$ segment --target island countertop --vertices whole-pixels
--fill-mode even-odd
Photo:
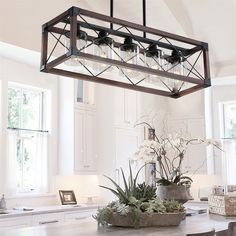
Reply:
[[[0,233],[1,236],[20,236],[24,235],[31,236],[83,236],[92,236],[101,235],[106,236],[110,235],[115,236],[127,236],[125,235],[134,236],[144,235],[147,236],[183,236],[189,233],[204,232],[212,229],[213,228],[218,232],[224,232],[228,227],[228,222],[236,221],[236,217],[227,217],[216,215],[208,215],[207,213],[186,217],[179,226],[147,228],[134,229],[130,228],[114,227],[98,227],[96,221],[91,218],[73,223],[69,222],[65,223],[60,223],[53,225],[31,227],[19,229],[5,231]]]

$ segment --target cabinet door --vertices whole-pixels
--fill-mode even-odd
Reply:
[[[76,172],[95,172],[96,170],[97,149],[96,142],[97,135],[96,128],[96,113],[94,112],[82,110],[77,110],[76,108],[75,113],[75,139],[74,143],[75,147],[74,168],[75,173]]]
[[[200,144],[196,145],[189,145],[188,152],[188,170],[192,173],[196,171],[197,174],[206,174],[207,172],[207,165],[206,146],[203,144]],[[191,134],[192,138],[205,138],[205,123],[203,119],[192,119],[188,121],[188,129]]]
[[[92,217],[92,215],[95,215],[97,211],[97,209],[92,209],[88,210],[84,210],[73,212],[65,213],[65,221],[75,221],[85,219]]]
[[[61,222],[65,221],[64,220],[64,213],[62,212],[57,212],[59,213],[55,213],[41,214],[33,215],[32,221],[33,225],[40,225],[53,224]]]
[[[116,88],[114,97],[115,99],[115,107],[114,105],[115,111],[115,123],[117,126],[132,127],[134,127],[133,126],[137,120],[137,92],[131,90],[121,89],[117,89]]]
[[[123,188],[123,181],[120,168],[122,168],[126,177],[126,179],[129,175],[129,161],[137,150],[139,143],[139,133],[135,130],[120,129],[116,129],[116,176],[116,180]],[[132,169],[135,174],[137,170],[135,167],[137,166],[133,166]]]
[[[171,133],[177,133],[184,137],[189,137],[189,139],[194,138],[200,138],[204,139],[205,137],[205,124],[204,119],[199,117],[200,118],[195,118],[177,119],[169,120],[168,125],[168,131]],[[187,151],[183,160],[182,166],[183,172],[185,172],[194,173],[195,171],[199,174],[203,174],[207,172],[206,148],[206,146],[202,144],[198,144],[194,145],[188,145],[188,147]]]
[[[75,149],[74,156],[74,171],[76,172],[83,171],[84,169],[84,165],[86,165],[86,158],[85,141],[86,119],[86,115],[85,111],[81,110],[76,110],[75,108],[75,118],[74,122],[75,122],[74,128],[75,126],[74,133],[74,151]]]
[[[97,150],[97,145],[96,138],[98,137],[96,129],[96,117],[94,112],[87,112],[86,117],[86,130],[85,135],[86,143],[85,141],[86,147],[86,159],[84,165],[84,169],[88,171],[96,171]]]
[[[31,216],[26,216],[24,217],[14,217],[6,219],[4,219],[0,220],[0,231],[5,230],[14,229],[30,226],[31,224]]]
[[[133,126],[137,120],[137,93],[135,91],[129,90],[125,90],[124,93],[124,112],[125,112],[124,116],[125,120],[124,120],[126,124]]]

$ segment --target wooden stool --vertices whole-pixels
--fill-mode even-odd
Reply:
[[[228,225],[228,236],[236,236],[236,222],[230,222]]]
[[[215,236],[215,230],[211,230],[211,231],[200,233],[186,234],[186,236]]]

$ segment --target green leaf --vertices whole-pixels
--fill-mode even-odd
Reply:
[[[125,191],[128,198],[130,195],[130,188],[129,190],[128,186],[124,173],[123,169],[121,167],[121,171],[123,179],[124,184],[125,186],[125,190],[127,191]]]
[[[180,179],[181,180],[185,179],[191,181],[189,182],[193,182],[193,181],[190,177],[186,176],[181,176]]]
[[[134,186],[136,186],[137,179],[140,172],[148,163],[145,164],[140,168],[136,174],[134,181]]]
[[[108,176],[104,175],[104,176],[110,180],[115,186],[116,187],[118,192],[123,199],[127,199],[126,195],[124,191],[122,189],[113,179]]]
[[[177,175],[174,180],[173,183],[177,183],[175,184],[179,183],[181,178],[180,175]]]
[[[101,185],[99,185],[99,187],[109,190],[115,195],[119,198],[120,196],[118,192],[111,188]]]
[[[134,187],[133,178],[131,166],[130,161],[129,163],[130,177],[129,181],[130,183],[130,190],[133,191]]]
[[[157,184],[166,186],[167,185],[171,185],[172,183],[172,182],[166,179],[162,178],[162,179],[157,180]]]

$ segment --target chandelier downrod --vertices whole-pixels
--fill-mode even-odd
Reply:
[[[146,26],[146,0],[143,0],[143,26]],[[146,38],[146,33],[144,30],[143,35],[143,37]]]

